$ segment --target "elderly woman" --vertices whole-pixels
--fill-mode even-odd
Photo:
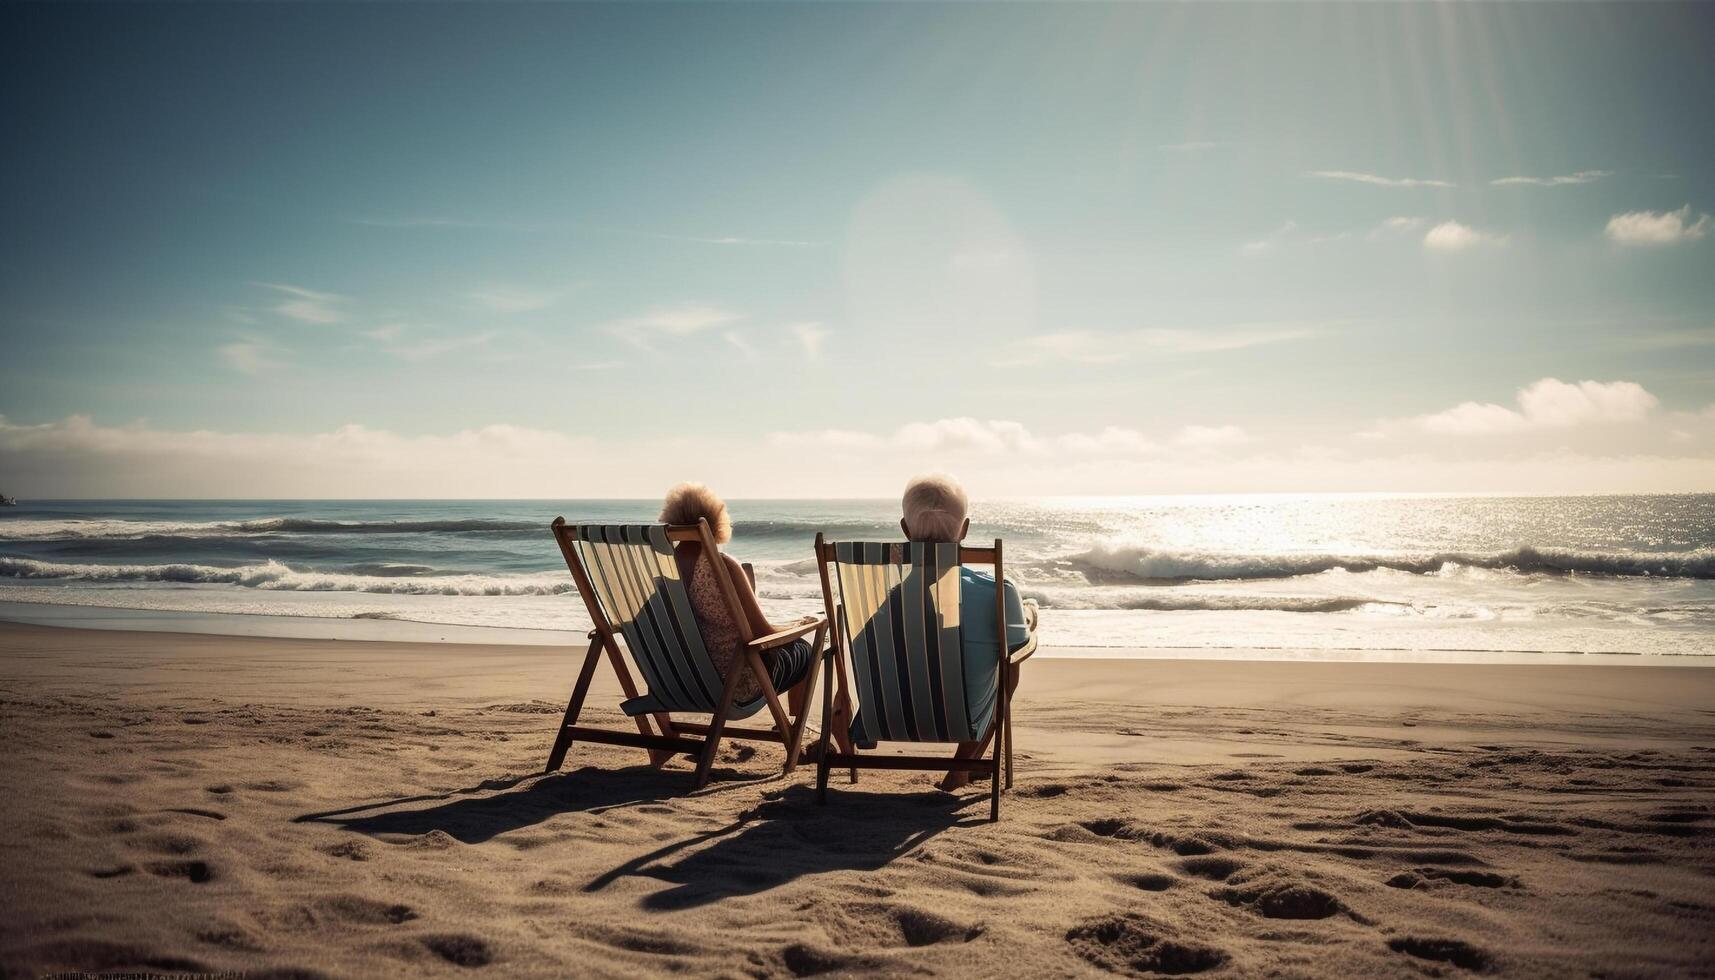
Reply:
[[[725,679],[733,669],[742,669],[745,646],[744,631],[717,579],[711,556],[724,562],[751,637],[761,637],[817,618],[812,616],[784,626],[771,623],[762,611],[748,577],[736,560],[726,554],[707,555],[698,541],[678,543],[674,552],[682,581],[686,583],[694,615],[698,621],[709,657]],[[660,513],[661,522],[680,525],[707,521],[717,544],[726,544],[731,538],[731,523],[724,501],[709,488],[699,483],[683,483],[669,490]],[[798,689],[815,656],[809,640],[802,638],[762,654],[776,692],[789,692],[795,710],[805,693]],[[735,689],[734,704],[750,703],[762,695],[754,675],[747,670]]]

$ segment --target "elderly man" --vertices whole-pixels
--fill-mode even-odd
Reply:
[[[912,479],[903,493],[901,526],[908,540],[920,542],[961,542],[969,532],[968,499],[962,487],[951,476],[931,475]],[[995,579],[991,574],[961,567],[960,610],[965,677],[992,679],[1003,653],[995,629]],[[1037,621],[1036,602],[1021,601],[1011,580],[998,585],[1004,588],[1007,622],[1007,654],[1033,644]],[[956,758],[975,758],[982,754],[993,734],[992,727],[980,742],[960,743]],[[976,693],[981,710],[988,710],[997,696],[991,679]],[[940,785],[945,790],[959,789],[970,781],[971,773],[950,773]],[[1008,697],[1016,689],[1018,670],[1008,672]]]

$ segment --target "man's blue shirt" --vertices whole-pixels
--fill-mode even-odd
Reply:
[[[961,566],[961,606],[962,651],[967,690],[967,716],[985,726],[995,707],[997,666],[1001,655],[997,635],[995,595],[996,582],[991,574]],[[1016,651],[1028,642],[1030,635],[1021,600],[1012,582],[1006,580],[1004,587],[1009,651]]]

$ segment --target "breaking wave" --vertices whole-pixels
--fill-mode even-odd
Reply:
[[[381,575],[295,570],[275,560],[230,568],[195,564],[117,565],[54,563],[28,559],[0,558],[0,578],[118,583],[225,584],[272,591],[336,591],[393,594],[486,596],[555,595],[576,592],[568,574],[508,574]]]
[[[1284,578],[1341,570],[1349,572],[1392,570],[1416,574],[1436,574],[1451,566],[1513,571],[1521,573],[1583,574],[1715,579],[1715,548],[1676,553],[1626,552],[1593,552],[1526,546],[1499,552],[1461,552],[1350,554],[1310,553],[1253,554],[1182,551],[1136,547],[1091,550],[1062,560],[1097,584],[1128,580],[1147,581],[1232,580]]]
[[[1383,607],[1407,604],[1365,597],[1288,596],[1231,594],[1210,595],[1180,594],[1143,595],[1124,591],[1115,594],[1105,590],[1083,589],[1060,589],[1045,591],[1025,589],[1024,594],[1038,600],[1044,609],[1149,611],[1262,611],[1320,613],[1336,613],[1371,607]]]
[[[0,523],[0,540],[42,540],[161,537],[191,538],[249,536],[275,534],[378,534],[514,532],[525,531],[547,533],[548,521],[534,522],[485,519],[357,521],[277,517],[238,521],[192,522],[110,520],[17,520]]]

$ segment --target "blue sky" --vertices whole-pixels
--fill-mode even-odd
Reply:
[[[883,494],[924,466],[965,474],[980,495],[1338,490],[1715,490],[1715,134],[1706,113],[1715,100],[1715,11],[1682,6],[382,5],[7,6],[0,14],[0,338],[0,485],[46,495],[652,495],[663,480],[700,476],[737,495]]]

